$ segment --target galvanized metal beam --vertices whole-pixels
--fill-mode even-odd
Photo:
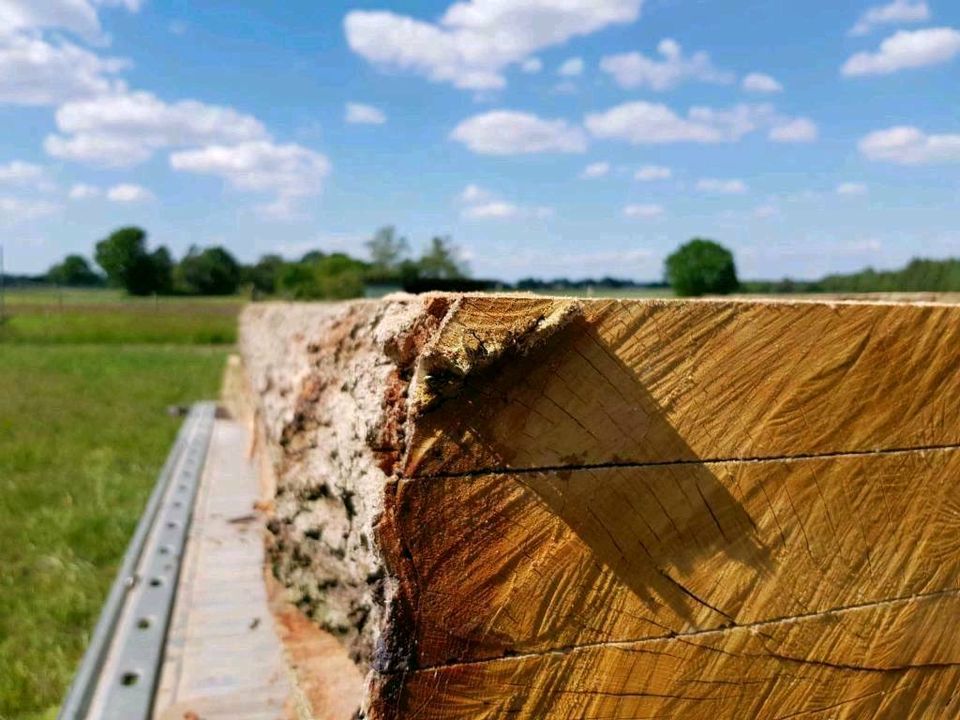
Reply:
[[[149,720],[157,685],[168,626],[176,594],[182,556],[198,487],[203,470],[216,412],[215,403],[200,403],[193,406],[168,457],[127,550],[84,657],[59,713],[58,720]]]

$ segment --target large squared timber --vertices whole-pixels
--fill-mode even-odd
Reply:
[[[506,296],[436,295],[337,305],[257,305],[242,320],[241,345],[277,496],[271,539],[272,568],[298,606],[318,625],[340,637],[368,678],[365,696],[356,700],[368,718],[591,718],[686,717],[937,717],[946,712],[960,647],[950,636],[960,614],[960,307],[938,304],[715,301],[584,301]]]

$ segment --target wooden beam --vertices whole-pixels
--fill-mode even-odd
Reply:
[[[338,305],[259,305],[245,311],[240,341],[278,496],[270,535],[274,572],[293,600],[316,624],[341,638],[369,680],[358,705],[370,720],[474,718],[810,717],[950,716],[960,646],[946,629],[960,620],[960,310],[946,304],[708,301],[584,301],[525,297],[440,295]]]

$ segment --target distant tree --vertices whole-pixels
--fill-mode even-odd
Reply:
[[[468,273],[465,265],[457,259],[457,250],[450,237],[434,236],[427,249],[420,258],[418,262],[420,276],[426,278],[432,278],[453,279],[466,277]]]
[[[103,278],[95,272],[86,258],[76,254],[70,254],[62,262],[51,267],[47,273],[47,280],[60,286],[83,287],[89,287],[101,284]]]
[[[96,244],[95,259],[106,274],[110,284],[126,289],[131,295],[148,295],[154,293],[169,292],[172,286],[172,261],[168,250],[162,247],[152,253],[147,252],[146,241],[146,232],[138,227],[126,227],[118,230]]]
[[[255,265],[243,267],[244,282],[250,284],[258,292],[265,294],[274,294],[277,289],[277,281],[280,273],[285,264],[284,260],[280,255],[270,254],[261,257]]]
[[[180,261],[177,272],[179,285],[187,294],[203,295],[232,295],[238,291],[241,280],[241,269],[234,257],[224,248],[217,246],[201,250],[192,246],[186,256]]]
[[[409,243],[405,237],[398,237],[393,226],[386,226],[379,229],[372,238],[365,243],[369,253],[371,264],[371,273],[380,277],[396,275],[401,265],[409,253]]]
[[[366,264],[343,253],[333,253],[311,261],[285,264],[279,272],[277,280],[277,289],[280,294],[293,299],[345,299],[363,296],[364,289],[364,277],[367,270]]]
[[[699,238],[695,238],[680,247],[666,259],[666,275],[669,283],[678,296],[698,296],[706,294],[725,294],[735,291],[739,285],[732,253],[721,245],[713,241]]]

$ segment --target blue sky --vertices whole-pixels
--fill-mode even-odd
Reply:
[[[362,243],[379,225],[394,224],[418,247],[435,234],[452,234],[477,276],[613,276],[659,279],[665,254],[694,234],[714,238],[733,248],[743,277],[810,277],[867,266],[894,267],[914,256],[960,255],[960,4],[943,0],[772,2],[768,0],[476,0],[395,3],[239,0],[0,0],[0,231],[10,271],[39,272],[68,252],[90,253],[93,243],[120,224],[137,223],[179,255],[191,244],[223,244],[245,261],[272,251],[294,257],[315,248],[363,253]]]

